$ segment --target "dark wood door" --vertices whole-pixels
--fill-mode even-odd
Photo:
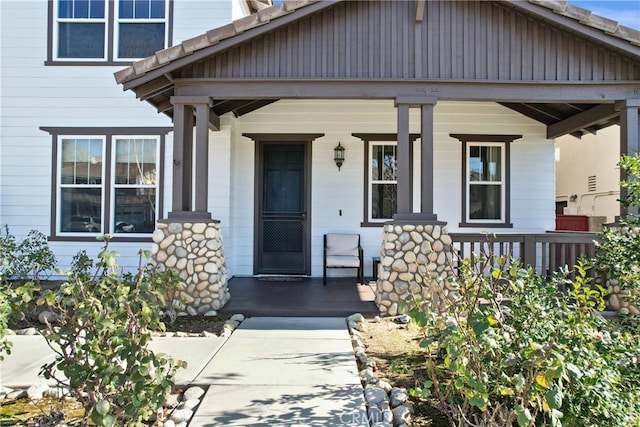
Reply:
[[[306,143],[302,142],[279,143],[275,142],[264,142],[259,144],[260,154],[258,158],[260,163],[259,168],[257,215],[256,269],[258,274],[308,274],[308,249],[309,233],[307,209],[308,210],[306,151]]]

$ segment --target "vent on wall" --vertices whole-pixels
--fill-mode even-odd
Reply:
[[[588,178],[587,189],[588,187],[588,192],[595,192],[596,190],[597,184],[596,177],[595,175],[593,176],[589,176]]]

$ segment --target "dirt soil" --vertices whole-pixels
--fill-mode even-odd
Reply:
[[[367,332],[361,333],[360,337],[364,345],[367,356],[375,360],[377,369],[376,375],[380,378],[389,382],[392,386],[405,388],[410,392],[412,388],[421,387],[428,378],[425,362],[424,350],[419,347],[422,336],[417,326],[413,324],[399,324],[395,322],[393,317],[366,320]],[[438,402],[434,399],[417,396],[410,397],[415,409],[413,426],[447,427],[449,425],[445,415],[437,409]]]

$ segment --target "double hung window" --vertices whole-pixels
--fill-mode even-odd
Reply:
[[[462,219],[460,226],[472,227],[477,226],[511,227],[510,220],[510,143],[522,135],[491,135],[451,134],[450,136],[462,141]]]
[[[377,227],[392,219],[397,212],[398,176],[397,134],[387,133],[353,133],[352,136],[359,138],[365,143],[365,152],[364,213],[364,219],[361,226]],[[409,137],[410,143],[410,164],[413,157],[413,144],[420,135],[411,133]]]
[[[129,62],[149,56],[170,45],[170,22],[171,0],[57,0],[52,3],[51,36],[49,61],[67,62],[71,61],[86,62]]]
[[[96,129],[96,134],[81,131],[89,131],[93,129],[72,129],[42,128],[53,134],[56,178],[53,190],[53,238],[93,236],[105,233],[123,237],[146,237],[154,231],[161,211],[161,175],[165,136],[170,128],[157,128],[113,129],[113,133],[106,129]]]
[[[393,142],[370,142],[370,153],[369,170],[370,174],[369,191],[369,221],[373,222],[390,220],[397,211],[397,143]]]

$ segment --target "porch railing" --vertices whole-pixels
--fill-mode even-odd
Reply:
[[[495,234],[473,233],[451,233],[452,240],[459,257],[473,259],[491,251],[495,255],[518,258],[523,264],[533,266],[537,273],[549,276],[566,265],[571,269],[581,257],[591,258],[595,256],[596,242],[600,240],[600,233],[575,232],[548,232],[536,234]]]

